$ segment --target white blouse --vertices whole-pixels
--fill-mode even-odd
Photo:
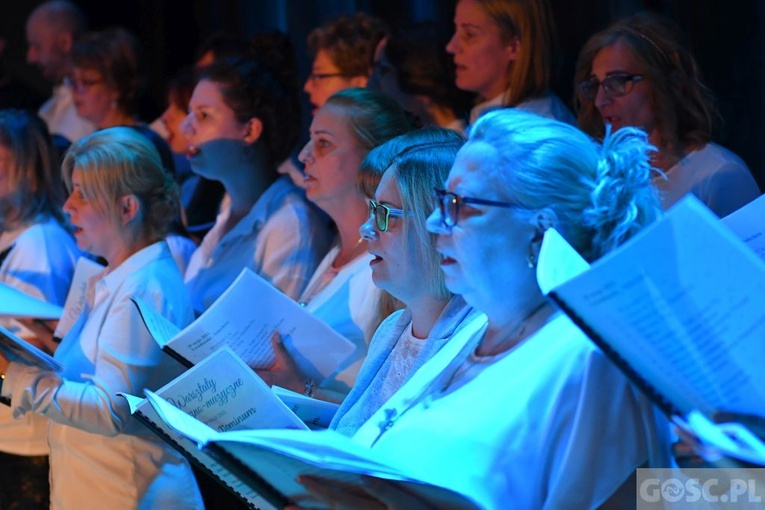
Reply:
[[[126,401],[118,396],[118,391],[141,396],[144,388],[157,389],[181,373],[183,369],[175,360],[162,352],[147,330],[130,298],[138,296],[179,327],[189,324],[193,316],[190,302],[177,267],[165,242],[161,241],[139,251],[111,271],[107,269],[89,281],[86,308],[63,339],[54,356],[66,367],[61,375],[14,363],[9,364],[2,394],[11,398],[13,414],[17,417],[30,413],[42,414],[51,420],[49,431],[52,508],[201,508],[201,499],[189,465],[184,458],[131,416]]]

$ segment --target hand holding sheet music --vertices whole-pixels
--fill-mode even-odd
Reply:
[[[239,276],[217,301],[193,323],[181,331],[165,326],[165,321],[150,307],[138,300],[134,300],[148,328],[162,348],[187,366],[197,363],[223,345],[227,345],[235,352],[252,368],[267,368],[274,364],[275,358],[272,342],[274,333],[281,335],[285,347],[297,363],[302,374],[307,378],[322,380],[330,375],[355,349],[354,345],[249,269],[244,269]]]
[[[312,508],[318,506],[306,488],[297,479],[301,477],[310,476],[332,480],[332,483],[360,491],[365,485],[365,477],[373,477],[394,482],[397,488],[438,508],[449,509],[473,509],[477,506],[469,499],[448,489],[425,483],[406,475],[406,466],[390,466],[376,461],[371,450],[356,444],[351,439],[331,431],[318,432],[294,430],[237,430],[218,432],[209,427],[202,427],[195,419],[152,392],[146,391],[147,400],[168,426],[201,446],[202,450],[232,472],[238,473],[240,479],[247,480],[255,490],[268,495],[267,499],[277,506],[290,503]]]
[[[589,269],[564,281],[554,281],[547,269],[571,266],[569,259],[577,255],[556,232],[551,231],[545,236],[538,269],[539,285],[615,363],[668,414],[680,416],[686,421],[694,410],[708,417],[721,410],[743,413],[762,413],[765,408],[765,380],[759,372],[765,364],[765,309],[762,298],[765,294],[765,264],[709,211],[691,196],[672,208],[665,217],[646,229],[622,247],[598,261]]]
[[[50,356],[36,347],[21,339],[11,332],[0,326],[0,351],[5,358],[11,362],[17,362],[28,365],[55,372],[60,372],[64,369],[60,363]]]

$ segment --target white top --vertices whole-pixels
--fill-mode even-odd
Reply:
[[[403,384],[411,372],[425,345],[427,339],[419,339],[413,336],[413,327],[411,321],[407,327],[405,327],[390,353],[390,360],[383,368],[383,372],[381,375],[379,393],[381,402],[386,402]]]
[[[556,120],[572,125],[576,125],[576,119],[566,105],[554,93],[548,93],[543,96],[536,98],[529,99],[518,104],[514,107],[520,110]],[[491,99],[477,105],[471,110],[470,117],[471,126],[475,120],[492,107],[497,108],[503,108],[504,93]]]
[[[0,254],[12,246],[6,258],[0,265],[0,281],[33,296],[54,304],[63,306],[68,292],[76,262],[80,254],[73,237],[53,218],[41,218],[35,224],[0,234]],[[0,405],[0,451],[20,455],[48,455],[47,434],[47,419],[41,416],[29,414],[18,420],[13,419],[9,407]],[[0,325],[17,333],[18,323],[10,319],[0,319]]]
[[[11,397],[14,417],[33,412],[47,416],[51,421],[49,428],[51,499],[51,508],[202,508],[201,500],[191,469],[183,457],[130,415],[127,403],[117,392],[141,395],[144,388],[157,389],[184,371],[174,359],[162,352],[147,330],[130,298],[136,296],[153,305],[164,316],[180,327],[187,325],[194,316],[179,272],[166,244],[163,240],[140,250],[110,272],[106,269],[88,282],[86,309],[61,342],[54,356],[66,367],[61,376],[17,363],[10,363],[3,387],[3,395]]]
[[[408,349],[406,353],[415,356],[407,366],[401,365],[397,352],[406,332],[411,332],[412,318],[410,310],[406,309],[394,312],[379,325],[371,341],[367,356],[357,376],[356,383],[336,413],[329,428],[350,436],[398,391],[408,379],[466,327],[482,326],[486,321],[486,317],[464,302],[461,296],[455,295],[447,303],[429,332],[428,337],[417,354]],[[403,377],[388,377],[391,372],[399,372]]]
[[[472,350],[485,329],[467,328],[473,340],[454,339],[426,365],[375,415],[354,435],[354,441],[371,446],[376,459],[407,467],[415,476],[472,497],[482,508],[495,509],[507,508],[510,501],[514,509],[594,508],[605,502],[640,465],[664,466],[669,461],[666,423],[645,397],[636,390],[619,371],[565,316],[557,316],[532,337],[490,363],[479,363],[455,390],[442,393],[422,389],[444,387],[455,365],[450,366],[439,376],[448,359],[455,358],[453,347],[466,346],[456,357],[459,362]],[[391,427],[374,443],[393,408],[398,417]],[[423,393],[434,396],[421,401]]]
[[[381,291],[372,282],[372,271],[369,265],[372,256],[366,253],[351,261],[337,271],[333,271],[332,263],[340,251],[339,245],[331,249],[320,263],[299,302],[306,304],[306,309],[356,345],[356,351],[329,377],[318,386],[322,389],[346,395],[354,385],[358,371],[366,356],[369,342],[380,321],[379,314],[379,302]],[[328,273],[335,275],[317,292],[313,291],[325,279]]]
[[[187,237],[176,234],[170,234],[165,239],[173,257],[181,273],[184,274],[193,255],[198,247],[194,241]]]
[[[730,214],[759,196],[760,191],[746,164],[732,152],[714,143],[708,143],[704,147],[689,154],[666,172],[666,180],[661,176],[654,178],[653,182],[659,190],[663,208],[668,209],[688,193],[692,193],[720,217]]]
[[[39,109],[38,114],[46,123],[51,134],[55,134],[62,135],[72,143],[93,132],[96,128],[94,124],[78,116],[76,110],[73,100],[71,88],[65,84],[60,84],[54,88],[52,97],[45,102]]]
[[[329,247],[332,239],[326,220],[316,208],[306,201],[303,191],[293,185],[288,177],[280,177],[260,197],[246,216],[240,220],[234,228],[222,236],[223,228],[230,212],[230,208],[224,208],[218,217],[214,226],[207,234],[189,262],[185,275],[185,281],[191,295],[194,308],[199,314],[207,309],[234,281],[244,267],[248,267],[293,299],[299,297],[317,265]]]

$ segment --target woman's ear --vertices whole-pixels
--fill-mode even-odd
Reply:
[[[120,208],[119,212],[122,225],[127,225],[140,215],[141,208],[140,203],[137,197],[131,194],[122,196],[120,200]]]
[[[369,76],[355,76],[348,79],[350,87],[361,88],[366,88],[369,80]]]
[[[519,54],[521,45],[519,37],[516,35],[509,41],[505,47],[508,62],[513,62],[518,59]]]
[[[244,142],[248,144],[254,144],[261,137],[263,129],[263,125],[260,119],[253,117],[246,123],[243,139]]]
[[[551,208],[545,208],[536,212],[534,218],[534,222],[537,232],[540,237],[543,237],[544,233],[550,228],[554,228],[557,224],[557,215]]]
[[[529,245],[530,262],[533,258],[534,262],[538,257],[545,232],[550,228],[554,228],[557,224],[557,216],[553,210],[548,208],[544,208],[534,213],[531,221],[533,230],[533,235]]]

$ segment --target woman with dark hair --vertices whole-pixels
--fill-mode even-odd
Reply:
[[[189,465],[183,457],[132,417],[127,402],[117,393],[140,394],[144,388],[157,389],[184,371],[181,365],[162,351],[146,328],[131,298],[141,298],[178,327],[185,327],[194,315],[179,271],[164,240],[178,206],[177,188],[171,176],[163,169],[155,147],[131,128],[116,127],[102,130],[78,141],[70,148],[62,164],[65,181],[71,194],[63,206],[72,223],[78,247],[106,260],[108,266],[88,282],[84,310],[65,335],[53,356],[65,367],[61,374],[11,361],[0,355],[0,393],[10,399],[12,414],[18,418],[32,413],[50,419],[46,437],[50,450],[51,508],[86,508],[96,506],[107,508],[201,508],[201,499]]]
[[[188,115],[181,125],[187,141],[187,152],[193,172],[223,184],[229,200],[190,261],[185,278],[196,312],[202,312],[218,298],[245,267],[250,268],[293,299],[299,297],[332,239],[325,218],[305,200],[305,194],[286,177],[277,178],[276,165],[285,159],[296,140],[300,122],[297,98],[279,82],[265,66],[253,59],[224,60],[216,62],[204,69],[191,97]]]
[[[472,93],[462,91],[455,86],[454,63],[444,49],[449,37],[446,32],[438,29],[437,25],[431,22],[424,22],[394,29],[391,34],[378,43],[368,87],[377,89],[389,95],[398,101],[404,109],[412,113],[423,126],[434,125],[463,132],[465,128],[465,120],[473,99]]]
[[[135,124],[138,105],[138,95],[142,85],[141,80],[138,43],[134,36],[122,28],[113,28],[89,34],[81,39],[73,48],[71,57],[73,66],[72,82],[78,115],[92,122],[99,128]]]
[[[188,113],[188,106],[197,81],[195,73],[190,68],[179,72],[168,84],[167,105],[159,120],[163,127],[163,135],[173,155],[176,179],[180,188],[180,200],[184,215],[183,221],[187,231],[198,243],[214,224],[225,190],[219,182],[206,179],[194,173],[186,154],[187,143],[181,127],[183,121]]]
[[[72,87],[75,106],[79,116],[93,122],[97,129],[118,126],[126,126],[138,132],[150,141],[158,151],[164,168],[172,175],[176,175],[173,155],[167,143],[158,134],[137,118],[138,101],[143,88],[143,79],[138,42],[132,34],[121,28],[112,28],[86,35],[73,47],[71,56],[73,67]],[[180,208],[176,215],[172,233],[167,239],[179,268],[184,271],[196,246],[185,234]]]
[[[61,184],[60,168],[53,160],[53,151],[47,129],[42,121],[32,114],[17,110],[0,111],[0,282],[38,298],[57,305],[63,305],[68,292],[76,261],[80,253],[68,229],[61,207],[63,203],[63,188]],[[0,508],[47,508],[49,504],[47,422],[43,417],[28,415],[16,420],[7,406],[0,405]],[[49,345],[12,319],[0,318],[0,325],[15,332],[39,347],[46,349]]]
[[[575,119],[564,103],[549,91],[553,57],[553,24],[552,11],[547,0],[458,0],[454,18],[455,32],[445,49],[453,55],[456,71],[456,84],[460,89],[477,93],[482,102],[471,110],[471,124],[481,114],[489,109],[499,107],[513,107],[573,124]]]
[[[318,110],[330,96],[339,91],[349,88],[366,86],[371,73],[371,65],[374,52],[378,43],[386,34],[387,28],[383,21],[360,11],[352,15],[342,16],[311,31],[307,40],[310,55],[313,61],[311,73],[306,80],[303,90],[308,94],[311,104]]]
[[[638,127],[647,132],[651,143],[657,150],[652,156],[652,164],[665,174],[654,178],[654,182],[661,192],[662,204],[666,209],[688,193],[692,193],[720,216],[727,215],[757,197],[760,192],[745,163],[733,153],[712,142],[712,133],[717,114],[711,92],[701,81],[699,66],[683,41],[677,28],[668,21],[655,15],[644,13],[618,21],[590,38],[580,52],[576,67],[577,105],[580,127],[591,136],[602,138],[608,129],[615,131],[627,126]]]

